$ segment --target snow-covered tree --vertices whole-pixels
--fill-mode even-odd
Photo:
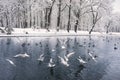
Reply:
[[[106,24],[110,22],[106,20],[110,20],[106,17],[110,17],[109,15],[111,14],[112,8],[112,2],[115,0],[64,0],[66,1],[62,0],[0,0],[0,26],[4,27],[9,33],[12,29],[13,28],[32,28],[36,29],[43,28],[48,30],[49,31],[54,28],[55,29],[58,31],[60,30],[58,29],[63,29],[69,32],[71,30],[75,30],[73,31],[77,32],[77,30],[87,30],[91,34],[92,31],[100,31],[100,27],[102,29],[104,29]],[[101,24],[103,25],[100,25]]]

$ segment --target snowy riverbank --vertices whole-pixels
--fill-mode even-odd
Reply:
[[[45,29],[30,29],[32,28],[22,29],[14,28],[14,30],[11,35],[8,35],[4,33],[0,33],[0,37],[45,37],[60,36],[88,36],[89,34],[89,32],[87,31],[78,31],[76,34],[75,32],[71,30],[69,33],[65,30],[61,30],[58,32],[55,30],[50,30],[50,32],[49,32]],[[119,36],[120,34],[120,33],[113,33],[115,32],[107,34],[103,32],[92,32],[91,36],[92,34],[92,36],[96,35],[100,36],[105,35],[115,35]]]

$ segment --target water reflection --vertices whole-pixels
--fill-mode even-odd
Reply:
[[[80,37],[57,37],[43,38],[35,37],[37,38],[29,37],[31,38],[22,37],[4,38],[0,38],[0,80],[110,80],[105,76],[107,76],[112,80],[112,79],[119,80],[119,76],[116,77],[110,77],[110,75],[108,71],[114,70],[114,66],[111,65],[114,64],[110,61],[116,61],[116,55],[113,55],[113,53],[119,53],[120,50],[118,49],[119,45],[117,45],[115,41],[119,41],[119,38],[107,36],[107,37],[100,36],[98,37],[82,36]],[[120,63],[120,61],[119,60],[116,64]],[[118,55],[117,55],[118,59],[120,56]],[[115,74],[119,75],[120,73]],[[115,70],[114,73],[116,73]],[[114,48],[116,47],[117,49]],[[115,52],[113,51],[116,50]],[[108,67],[113,67],[111,68]]]

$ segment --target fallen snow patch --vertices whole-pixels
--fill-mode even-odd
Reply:
[[[49,32],[45,29],[36,29],[28,28],[22,29],[18,28],[14,28],[14,30],[11,35],[3,34],[5,33],[0,33],[0,36],[3,37],[8,37],[6,36],[14,37],[18,36],[23,37],[44,37],[59,36],[88,36],[89,34],[89,32],[87,31],[78,31],[77,33],[72,30],[68,33],[66,30],[61,30],[58,32],[55,30],[50,30],[50,32]],[[91,36],[92,35],[120,35],[120,33],[111,33],[107,34],[103,32],[92,32]]]

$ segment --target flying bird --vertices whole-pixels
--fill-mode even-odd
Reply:
[[[19,57],[24,58],[29,58],[31,56],[26,53],[23,54],[18,54],[14,56],[15,58]]]
[[[64,60],[68,62],[69,58],[76,53],[72,52],[66,55],[64,55]]]
[[[44,62],[44,54],[41,54],[37,60],[42,62],[43,60]]]
[[[61,47],[62,49],[66,49],[66,48],[63,44]]]
[[[75,54],[76,53],[72,52],[68,54],[67,53],[67,58],[68,58]]]
[[[53,52],[55,52],[55,49],[50,50]]]
[[[97,57],[95,57],[89,52],[88,54],[91,58],[92,59],[96,62],[97,62],[95,58]]]
[[[79,58],[77,60],[82,64],[88,63],[85,61],[79,56]]]
[[[58,57],[61,61],[62,64],[68,67],[69,65],[67,61],[63,58],[59,56]]]
[[[52,67],[51,68],[56,66],[54,63],[52,58],[51,57],[49,64],[48,62],[48,67]]]
[[[62,49],[66,49],[65,45],[66,45],[67,40],[60,40],[61,46]]]
[[[66,61],[70,60],[68,59],[75,53],[70,53],[66,55],[64,55],[64,60]]]
[[[5,60],[8,61],[11,65],[16,66],[12,60],[8,59]]]

